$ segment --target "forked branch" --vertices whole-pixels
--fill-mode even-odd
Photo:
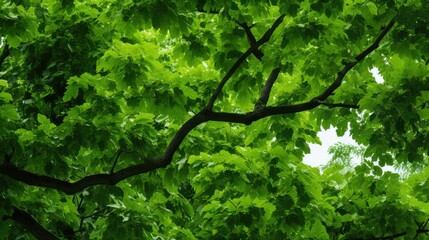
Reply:
[[[356,61],[348,64],[339,71],[335,80],[324,92],[307,102],[289,105],[277,106],[262,106],[268,99],[271,86],[268,86],[268,82],[274,82],[277,77],[279,70],[274,69],[263,91],[261,94],[261,104],[259,109],[243,114],[236,113],[214,112],[212,110],[215,101],[227,81],[247,57],[261,45],[269,40],[275,29],[279,26],[285,15],[281,15],[273,25],[256,44],[252,46],[241,56],[219,84],[206,107],[197,114],[184,123],[170,142],[163,155],[151,161],[146,161],[140,164],[131,166],[110,174],[98,174],[87,176],[73,183],[46,176],[39,175],[20,169],[6,161],[0,166],[0,173],[18,181],[24,182],[29,185],[56,189],[67,194],[73,194],[95,185],[112,185],[132,176],[138,175],[168,166],[171,162],[173,156],[189,132],[202,123],[210,121],[220,121],[224,122],[250,124],[260,119],[270,116],[282,114],[291,114],[313,109],[323,104],[326,99],[340,86],[344,77],[357,63],[361,61],[379,46],[380,42],[384,37],[392,28],[395,22],[393,19],[377,38],[371,46],[366,49],[356,57]],[[355,106],[349,106],[351,109]]]
[[[206,107],[206,110],[210,111],[213,109],[214,103],[221,92],[224,86],[245,60],[253,53],[262,45],[270,40],[271,37],[274,32],[284,19],[285,15],[281,15],[274,23],[271,27],[271,28],[266,31],[262,38],[255,43],[256,44],[251,45],[249,49],[244,53],[242,55],[225,75],[217,87],[209,101]]]
[[[242,27],[246,34],[250,45],[251,46],[256,44],[256,39],[254,35],[251,30],[251,27],[254,25],[248,26],[247,23],[241,23],[237,21],[236,22],[237,24]],[[255,57],[259,60],[262,60],[262,57],[265,55],[258,49],[256,49],[253,53]]]

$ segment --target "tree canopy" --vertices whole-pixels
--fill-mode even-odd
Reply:
[[[170,0],[0,0],[0,182],[0,237],[6,239],[352,239],[428,239],[429,232],[429,0],[424,0],[261,1],[241,0],[222,1],[206,0],[174,1]],[[339,136],[349,130],[352,138],[359,144],[358,148],[340,145],[332,149],[333,160],[321,170],[302,163],[303,156],[310,152],[309,143],[321,143],[316,133],[334,126]],[[402,167],[408,174],[400,174],[383,170],[384,166]],[[358,153],[363,161],[356,166],[350,165],[350,158]],[[376,79],[374,69],[381,74]]]

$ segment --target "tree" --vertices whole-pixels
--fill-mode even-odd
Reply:
[[[395,239],[426,239],[429,231],[429,159],[429,68],[429,13],[427,0],[399,1],[388,0],[300,1],[179,1],[161,0],[145,1],[1,0],[0,15],[0,157],[0,197],[0,231],[2,238],[75,239],[160,239]],[[353,138],[363,146],[363,163],[345,173],[337,162],[320,171],[302,163],[303,156],[310,151],[308,143],[321,143],[316,133],[333,125],[341,136],[349,128]],[[383,171],[383,165],[418,166],[418,171],[403,178],[394,173]],[[380,72],[383,82],[377,82],[371,73],[372,68]]]

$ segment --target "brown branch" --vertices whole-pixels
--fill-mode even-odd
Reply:
[[[281,15],[274,23],[271,27],[271,28],[267,30],[261,39],[257,41],[254,45],[251,45],[249,49],[239,58],[231,68],[225,75],[217,87],[209,101],[206,107],[207,110],[211,111],[213,108],[214,103],[219,95],[221,93],[222,89],[226,83],[236,71],[245,60],[264,43],[268,42],[275,30],[281,23],[286,15]]]
[[[274,83],[278,77],[278,76],[280,72],[280,68],[275,68],[271,73],[264,86],[261,92],[260,97],[256,103],[254,109],[255,111],[260,109],[266,106],[267,102],[268,102],[270,93]]]
[[[422,228],[426,228],[426,227],[429,222],[429,218],[428,218],[425,223],[420,227]]]
[[[375,237],[371,239],[378,240],[390,240],[401,237],[407,235],[407,232],[401,232],[403,233],[399,233],[388,236],[380,237]],[[422,229],[418,229],[417,231],[416,229],[416,235],[424,233],[429,233],[429,230]],[[356,239],[360,239],[362,238],[358,238]]]
[[[120,149],[117,151],[117,154],[113,164],[110,172],[111,174],[114,173],[114,169],[120,156],[123,151]]]
[[[372,52],[379,47],[379,44],[381,41],[385,36],[392,28],[395,23],[396,15],[384,29],[373,43],[366,49],[365,50],[355,57],[356,61],[346,64],[343,69],[339,72],[338,71],[337,77],[333,83],[322,93],[318,96],[313,99],[313,101],[325,101],[341,84],[343,79],[348,71],[352,69],[355,65],[361,61]]]
[[[354,104],[335,103],[328,103],[320,101],[319,102],[320,104],[326,106],[330,108],[338,108],[336,107],[346,108],[359,109],[359,106]]]
[[[247,23],[241,23],[237,21],[235,21],[237,24],[243,28],[247,36],[250,46],[255,45],[256,43],[256,39],[251,30],[251,28],[253,25],[252,26],[248,26]],[[262,57],[265,55],[258,49],[256,49],[253,53],[255,57],[259,60],[262,60]]]
[[[371,45],[361,53],[357,56],[355,58],[357,62],[359,62],[361,61],[368,55],[376,49],[378,48],[381,41],[385,36],[392,28],[396,22],[396,15],[395,17],[391,19],[391,20],[388,24],[376,39],[373,43],[372,45]]]
[[[402,237],[407,235],[407,232],[403,232],[399,233],[387,236],[376,237],[372,237],[371,239],[378,240],[392,240],[396,238]],[[429,230],[425,229],[427,223],[428,223],[429,219],[426,222],[426,223],[419,224],[417,221],[416,224],[418,227],[418,228],[415,232],[414,240],[415,239],[417,239],[418,235],[421,234],[429,233]],[[357,240],[363,238],[357,237],[359,238],[354,238],[351,240],[355,239]]]
[[[85,216],[80,216],[80,221],[78,230],[74,231],[77,233],[78,232],[82,232],[84,231],[83,226],[85,220],[89,218],[91,218],[97,215],[101,215],[103,212],[103,214],[107,212],[107,209],[105,208],[101,208],[103,209],[100,209],[96,211],[89,215]]]
[[[6,45],[4,46],[2,54],[0,56],[0,67],[1,67],[5,59],[10,55],[10,51],[9,46],[8,44],[4,44]]]
[[[96,185],[113,185],[129,177],[152,171],[159,168],[164,168],[170,164],[173,156],[189,132],[202,123],[209,121],[217,121],[235,123],[249,124],[265,117],[283,114],[290,114],[310,110],[317,107],[339,87],[346,73],[356,65],[359,61],[346,65],[339,73],[335,80],[324,92],[307,102],[290,105],[278,106],[267,106],[257,110],[243,114],[236,113],[214,112],[212,110],[213,104],[228,79],[245,58],[251,54],[255,48],[268,41],[274,31],[282,21],[284,15],[282,15],[257,43],[255,46],[250,48],[237,62],[234,66],[226,75],[219,85],[212,97],[207,107],[202,110],[183,124],[168,145],[163,155],[151,161],[146,161],[142,163],[125,168],[115,173],[107,174],[98,174],[87,176],[74,183],[32,173],[18,168],[7,161],[0,165],[0,173],[18,181],[20,181],[29,185],[56,189],[67,194],[73,194],[79,192],[88,187]],[[377,48],[380,41],[393,26],[394,22],[393,19],[372,45],[359,55],[361,60]],[[272,70],[274,74],[277,70]]]
[[[20,169],[13,165],[7,164],[0,165],[0,173],[13,179],[27,184],[28,185],[36,186],[54,189],[58,190],[70,195],[81,191],[91,186],[98,185],[113,185],[129,177],[154,170],[166,166],[163,162],[158,160],[159,161],[147,162],[131,166],[112,174],[96,174],[87,176],[74,183],[46,176],[36,174]]]
[[[12,216],[4,216],[4,218],[9,218],[15,221],[21,225],[25,230],[29,232],[35,237],[38,239],[49,240],[53,240],[60,239],[52,233],[46,229],[40,224],[28,213],[15,207]]]

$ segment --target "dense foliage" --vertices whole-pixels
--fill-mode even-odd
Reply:
[[[206,0],[175,1],[169,0],[0,0],[0,234],[2,239],[247,239],[428,239],[429,233],[429,20],[429,0],[256,1],[244,0],[222,1]],[[355,150],[342,146],[335,148],[333,161],[321,170],[302,164],[303,156],[310,151],[308,143],[320,143],[317,133],[332,126],[342,135],[349,129],[352,137],[361,147]],[[410,171],[403,175],[382,170],[385,165],[399,166]],[[357,166],[350,165],[349,157],[361,151],[363,162]],[[376,80],[371,73],[375,68],[382,77]]]

